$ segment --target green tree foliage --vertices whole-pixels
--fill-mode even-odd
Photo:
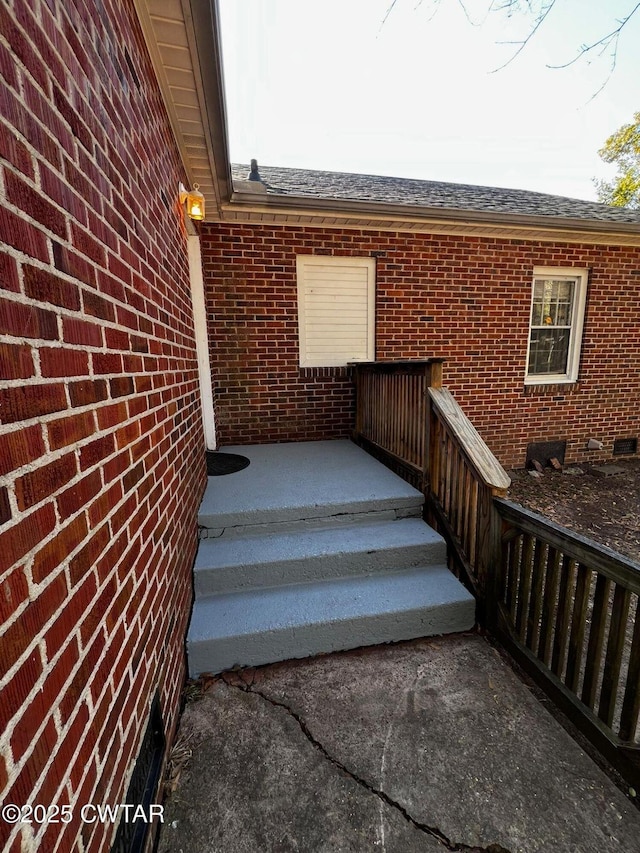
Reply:
[[[640,112],[636,112],[632,122],[621,127],[610,136],[598,153],[601,158],[607,163],[615,164],[618,169],[617,175],[610,181],[595,181],[598,197],[600,201],[614,206],[640,209]]]

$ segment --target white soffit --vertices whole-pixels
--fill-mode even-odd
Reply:
[[[215,157],[207,125],[203,119],[206,114],[203,88],[198,65],[193,63],[193,26],[188,2],[183,4],[182,0],[134,0],[136,8],[172,126],[190,184],[198,183],[206,199],[207,219],[218,219],[222,199],[215,178]]]

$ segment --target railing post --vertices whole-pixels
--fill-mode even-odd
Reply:
[[[442,388],[443,370],[442,366],[443,364],[443,360],[439,359],[437,360],[433,360],[429,366],[430,370],[428,383],[430,387],[437,388]]]
[[[431,486],[431,478],[432,464],[435,460],[435,451],[434,432],[432,426],[432,403],[428,388],[441,388],[443,375],[443,359],[433,359],[425,367],[425,383],[423,391],[425,400],[424,417],[424,441],[422,471],[422,484],[421,489],[425,497],[425,503],[428,513],[432,487]]]

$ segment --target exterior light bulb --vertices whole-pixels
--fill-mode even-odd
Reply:
[[[201,221],[204,219],[205,213],[205,199],[203,194],[199,190],[199,185],[194,183],[194,188],[188,193],[187,200],[187,213],[192,220]]]
[[[184,185],[180,182],[179,187],[179,196],[180,204],[186,204],[186,211],[189,217],[193,220],[200,221],[204,220],[205,214],[205,200],[204,196],[199,190],[199,185],[195,184],[192,190],[188,191]]]

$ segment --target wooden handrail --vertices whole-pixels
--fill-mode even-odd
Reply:
[[[478,480],[491,489],[496,495],[505,496],[511,481],[509,477],[447,388],[442,387],[436,388],[431,387],[428,392],[440,419],[448,426],[467,462],[473,469]]]

